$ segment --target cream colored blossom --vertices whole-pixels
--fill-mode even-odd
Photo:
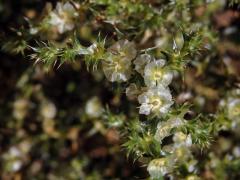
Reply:
[[[237,147],[234,147],[232,151],[233,151],[233,155],[238,158],[240,158],[240,146],[235,146]]]
[[[103,64],[103,71],[105,75],[109,81],[113,82],[117,81],[118,82],[124,82],[128,80],[130,78],[132,70],[131,67],[131,61],[129,61],[120,57],[114,55],[110,55],[107,59],[107,61],[104,61]]]
[[[173,118],[171,119],[170,119],[166,121],[160,121],[157,126],[157,130],[154,137],[155,137],[156,140],[160,142],[166,137],[170,135],[171,135],[171,133],[172,129],[183,125],[184,124],[184,120],[180,118]]]
[[[85,111],[88,116],[92,118],[95,118],[100,117],[100,116],[103,112],[103,108],[101,103],[98,97],[92,97],[91,99],[87,101],[87,103],[85,107]]]
[[[165,114],[169,111],[169,109],[173,103],[172,97],[170,92],[169,88],[166,88],[160,85],[159,86],[150,88],[145,92],[138,96],[138,100],[141,105],[140,108],[139,113],[147,115],[152,114],[159,117]]]
[[[140,92],[140,91],[137,86],[136,84],[132,83],[126,88],[126,95],[128,98],[128,99],[132,100],[136,99]]]
[[[225,110],[227,116],[232,122],[231,124],[234,129],[238,127],[239,127],[240,121],[240,99],[238,94],[236,92],[238,91],[232,91],[230,96],[227,99],[221,100],[219,104],[220,108]]]
[[[11,172],[15,172],[20,170],[24,164],[24,163],[28,161],[28,157],[27,159],[26,156],[29,152],[32,146],[31,142],[27,140],[25,140],[23,141],[17,145],[10,147],[9,150],[2,154],[2,160],[1,158],[2,163],[4,163],[6,169]]]
[[[171,83],[173,76],[173,74],[165,67],[166,61],[162,59],[161,59],[159,60],[158,60],[151,62],[145,66],[144,73],[144,80],[146,85],[150,87],[155,87],[153,86],[161,85],[166,87],[167,86]]]
[[[107,58],[103,61],[102,66],[103,64],[103,71],[108,80],[112,82],[116,81],[119,82],[123,82],[127,81],[130,77],[132,72],[131,63],[131,62],[135,57],[137,53],[135,48],[135,44],[132,42],[127,41],[129,40],[120,40],[108,49],[109,54]]]
[[[74,27],[74,25],[73,18],[78,15],[76,11],[71,3],[67,2],[65,4],[58,2],[56,8],[52,13],[51,11],[49,23],[50,24],[56,27],[57,27],[59,33],[64,33],[64,32],[72,30]]]
[[[52,119],[56,116],[57,112],[57,108],[56,108],[55,104],[49,101],[47,101],[43,103],[41,107],[40,112],[43,117],[43,118],[48,119]]]
[[[173,139],[175,147],[183,146],[188,147],[192,146],[192,139],[190,134],[188,135],[185,134],[181,132],[177,132],[176,134],[175,132]]]
[[[21,120],[25,118],[28,112],[30,106],[30,102],[26,99],[22,98],[23,99],[19,99],[14,102],[13,107],[13,116],[17,119]]]
[[[190,160],[187,164],[187,168],[188,172],[194,172],[195,171],[197,167],[196,168],[197,162],[194,158],[193,160]]]
[[[186,177],[186,180],[201,180],[201,178],[195,175],[190,175]]]
[[[136,56],[137,53],[135,44],[133,43],[135,42],[129,42],[128,40],[124,39],[118,41],[110,47],[108,49],[109,52],[115,55],[117,55],[121,56],[121,57],[129,60],[133,60]]]
[[[175,149],[171,157],[172,161],[173,161],[177,163],[184,163],[191,159],[192,158],[192,154],[190,149],[189,147],[182,146],[175,148]]]
[[[240,119],[240,99],[234,99],[232,98],[228,100],[228,114],[229,118],[234,120],[235,119]]]
[[[144,75],[144,69],[146,65],[146,64],[151,63],[149,62],[153,59],[150,55],[146,54],[143,54],[139,55],[136,59],[135,61],[134,59],[135,70],[141,74],[142,75]]]
[[[173,170],[174,166],[173,168],[173,164],[170,159],[164,158],[158,158],[160,159],[155,159],[150,162],[147,168],[148,171],[151,177],[152,178],[156,178],[156,179],[160,178],[169,173]]]

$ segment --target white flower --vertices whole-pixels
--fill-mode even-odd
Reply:
[[[156,178],[156,179],[160,178],[169,173],[173,170],[174,166],[173,168],[173,164],[170,159],[164,158],[158,158],[160,159],[155,159],[150,162],[147,168],[148,171],[151,177],[152,178]]]
[[[167,86],[171,83],[173,76],[173,74],[165,67],[166,61],[162,59],[161,59],[159,60],[158,60],[151,62],[145,66],[144,73],[144,80],[146,85],[150,87],[152,87],[156,86],[160,84],[166,87]]]
[[[228,107],[227,105],[228,109],[228,114],[229,118],[233,120],[238,119],[240,119],[240,99],[236,99],[230,98],[228,101]]]
[[[188,162],[187,165],[188,172],[190,172],[190,173],[195,171],[196,169],[197,161],[196,160],[192,160]]]
[[[178,147],[183,146],[188,147],[192,146],[192,139],[190,134],[188,135],[185,134],[181,132],[177,132],[176,134],[175,132],[173,139],[175,147]]]
[[[102,64],[103,66],[103,71],[108,80],[112,82],[116,81],[119,82],[124,82],[128,80],[130,78],[132,70],[131,67],[131,61],[135,58],[137,51],[136,53],[135,44],[132,42],[127,41],[129,40],[120,40],[108,49],[109,55]]]
[[[138,96],[138,100],[141,105],[140,108],[139,113],[142,114],[148,115],[151,113],[156,116],[161,116],[167,113],[168,112],[170,107],[173,103],[172,96],[171,96],[169,88],[166,88],[160,85],[156,87],[152,87],[147,90],[147,92],[145,92]]]
[[[172,161],[180,163],[182,162],[183,163],[192,158],[192,156],[191,152],[189,148],[184,146],[178,146],[180,147],[175,147],[175,148],[174,152],[173,152],[171,157]]]
[[[73,29],[74,27],[73,18],[78,15],[73,6],[68,2],[64,4],[63,4],[59,2],[58,1],[55,11],[51,12],[50,14],[50,18],[49,23],[54,26],[56,26],[58,30],[61,34],[65,32]]]
[[[13,160],[12,167],[11,168],[13,172],[15,172],[21,169],[21,168],[23,164],[20,160],[15,160],[14,162]]]
[[[126,96],[131,100],[132,100],[136,99],[140,91],[139,90],[137,86],[135,85],[137,84],[131,83],[126,89]]]
[[[21,157],[22,154],[19,148],[14,146],[10,148],[9,151],[9,155],[12,157],[16,158],[17,157]]]
[[[21,161],[21,159],[24,155],[19,147],[15,146],[14,146],[10,148],[7,152],[2,155],[4,156],[2,156],[4,161],[5,161],[4,163],[6,164],[10,171],[14,172],[19,171],[23,164]]]
[[[14,102],[13,107],[13,116],[17,119],[21,120],[25,118],[28,112],[29,106],[30,106],[30,102],[26,99],[22,98],[23,99],[19,99]]]
[[[161,150],[162,155],[164,155],[165,156],[173,153],[175,149],[173,145],[174,144],[167,144],[169,145],[164,145],[162,148],[162,152]]]
[[[87,102],[85,109],[86,113],[89,117],[94,118],[100,117],[103,111],[103,108],[101,103],[98,97],[94,97],[89,100]]]
[[[121,56],[121,57],[129,60],[133,60],[136,56],[137,53],[136,48],[134,42],[129,42],[128,40],[124,39],[125,40],[120,40],[118,41],[110,47],[109,46],[108,51],[112,53],[113,54]]]
[[[236,91],[232,91],[231,93],[232,93],[228,98],[220,101],[219,104],[220,109],[224,109],[228,118],[233,121],[232,122],[231,125],[233,129],[237,128],[239,126],[240,122],[240,99]]]
[[[150,55],[146,54],[142,54],[138,56],[137,57],[135,61],[134,60],[135,70],[141,74],[142,76],[144,73],[144,69],[146,64],[147,64],[153,59]]]
[[[157,130],[154,137],[155,137],[156,140],[160,142],[166,137],[170,135],[171,135],[171,131],[172,129],[183,125],[184,124],[184,120],[180,118],[173,118],[171,119],[170,119],[166,121],[160,121],[157,126]]]
[[[238,158],[240,157],[240,147],[238,146],[237,146],[233,148],[233,155]]]
[[[56,108],[55,104],[49,101],[47,101],[43,103],[40,110],[41,111],[41,115],[46,119],[52,119],[56,116],[57,112],[57,108]]]
[[[104,61],[102,65],[103,65],[103,71],[108,80],[112,82],[116,81],[119,82],[124,82],[128,80],[130,78],[132,70],[131,69],[131,61],[129,61],[120,57],[113,55],[115,56],[109,56],[107,59],[107,61]]]
[[[36,28],[31,27],[30,30],[30,34],[34,35],[38,33],[39,30]]]
[[[195,175],[190,175],[186,177],[186,180],[201,180],[201,178]]]

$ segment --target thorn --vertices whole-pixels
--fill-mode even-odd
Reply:
[[[57,62],[57,60],[55,60],[54,63],[53,67],[55,67]]]
[[[57,68],[58,69],[62,66],[63,62],[62,64],[61,62]]]

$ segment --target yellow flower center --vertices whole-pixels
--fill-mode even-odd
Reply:
[[[160,158],[158,159],[154,159],[151,163],[156,166],[161,167],[166,165],[166,159],[164,158]]]
[[[153,79],[157,81],[157,80],[161,79],[163,74],[161,70],[155,70],[153,75]]]
[[[236,116],[240,115],[240,105],[239,105],[235,107],[231,110],[231,112],[232,116]]]
[[[121,59],[119,57],[115,56],[114,56],[112,60],[111,65],[115,70],[116,72],[117,70],[117,72],[122,70],[123,68],[123,64],[121,63]]]
[[[184,153],[183,149],[180,148],[175,151],[175,154],[177,157],[181,157],[185,154]]]
[[[154,106],[159,106],[163,103],[159,100],[155,100],[153,103]]]
[[[159,109],[159,106],[160,108],[163,104],[163,101],[162,100],[158,98],[154,98],[154,100],[152,101],[153,109],[152,107],[153,112],[155,109]]]
[[[59,15],[59,17],[65,21],[66,22],[70,21],[70,17],[68,13],[66,12],[61,12]]]
[[[116,72],[117,71],[119,71],[123,70],[124,67],[122,63],[121,65],[121,62],[117,62],[115,65]]]

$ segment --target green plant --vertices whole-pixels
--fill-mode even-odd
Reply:
[[[113,92],[118,95],[125,92],[128,100],[129,111],[125,110],[121,115],[114,113],[114,108],[106,108],[104,111],[98,99],[94,98],[87,104],[87,116],[104,120],[104,125],[98,126],[98,121],[93,122],[101,133],[105,132],[107,128],[117,129],[123,141],[122,147],[127,151],[127,155],[145,165],[152,179],[161,179],[165,177],[172,177],[182,179],[197,179],[203,177],[202,171],[201,152],[211,150],[211,145],[219,136],[219,132],[226,131],[234,132],[238,128],[240,115],[239,84],[234,88],[226,84],[221,87],[213,87],[218,83],[215,72],[211,72],[213,61],[220,54],[218,46],[220,33],[214,30],[211,18],[217,11],[222,10],[227,3],[223,1],[187,0],[162,0],[158,1],[130,0],[102,0],[80,1],[69,1],[57,2],[56,7],[48,5],[40,18],[27,19],[27,27],[20,31],[14,30],[17,36],[3,43],[2,50],[14,53],[30,54],[31,59],[45,67],[49,71],[55,68],[60,68],[66,63],[72,65],[79,63],[94,75],[100,72],[113,84]],[[239,164],[237,157],[232,165],[228,160],[216,163],[218,167],[232,171],[236,170]],[[206,109],[204,108],[213,100],[217,101],[218,107]],[[211,163],[211,158],[216,159],[214,153],[206,156],[205,164]],[[224,174],[217,172],[215,177],[224,178]],[[239,1],[230,1],[231,6]],[[205,82],[195,81],[198,77]],[[238,81],[234,79],[234,84]],[[209,164],[209,169],[213,168]]]

